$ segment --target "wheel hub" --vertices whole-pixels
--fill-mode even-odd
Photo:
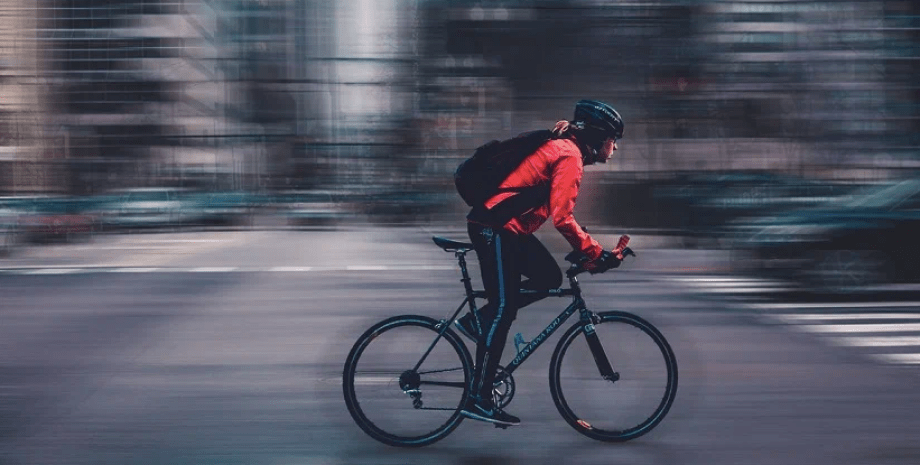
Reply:
[[[420,377],[419,373],[414,370],[407,370],[400,375],[399,380],[399,384],[401,389],[406,392],[411,391],[418,391],[420,384]]]
[[[423,407],[422,394],[419,389],[420,383],[420,377],[419,373],[413,370],[407,370],[400,375],[399,384],[404,393],[408,395],[412,400],[413,407],[416,409],[420,409]]]

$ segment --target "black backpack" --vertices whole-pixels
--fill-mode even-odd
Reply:
[[[484,210],[484,205],[487,200],[503,190],[498,187],[521,163],[525,158],[533,153],[546,142],[554,138],[552,130],[539,130],[520,134],[513,138],[502,141],[493,140],[476,149],[473,155],[460,164],[454,174],[455,185],[460,195],[467,204],[475,209]],[[493,209],[501,212],[501,217],[495,220],[502,222],[534,206],[540,201],[544,201],[549,189],[549,185],[530,188],[525,193],[523,189],[513,189],[526,194],[516,196]],[[514,205],[503,205],[507,203]]]

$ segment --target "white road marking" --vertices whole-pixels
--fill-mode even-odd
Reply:
[[[886,363],[897,364],[920,364],[920,353],[909,353],[907,354],[875,354],[874,357]]]
[[[104,271],[115,273],[142,273],[155,272],[159,270],[159,268],[116,268],[112,269],[108,269]]]
[[[233,242],[233,240],[223,239],[158,239],[156,240],[145,241],[144,243],[224,243]]]
[[[274,267],[266,269],[267,271],[274,272],[296,272],[311,271],[314,267]]]
[[[457,268],[450,266],[408,265],[353,265],[333,267],[295,266],[285,266],[258,268],[236,267],[150,267],[128,266],[102,266],[95,265],[79,267],[46,267],[12,268],[0,269],[1,274],[27,275],[74,274],[81,273],[119,273],[182,272],[207,273],[251,272],[325,272],[362,271],[450,271]]]
[[[777,303],[755,304],[748,304],[748,308],[765,310],[774,309],[802,309],[825,308],[875,308],[920,307],[920,302],[914,301],[910,302],[838,302],[816,303]]]
[[[344,267],[346,271],[385,271],[390,269],[385,266],[377,265],[352,265]]]
[[[854,314],[788,314],[766,315],[767,317],[793,324],[805,321],[825,321],[848,320],[907,320],[920,319],[920,313],[856,313]]]
[[[772,292],[783,292],[792,290],[791,288],[773,287],[751,287],[747,288],[739,287],[728,287],[724,288],[710,288],[704,289],[708,292],[719,293],[749,293]]]
[[[838,337],[829,339],[835,344],[840,345],[854,347],[891,347],[914,346],[920,346],[920,336],[890,336],[886,337]]]
[[[691,283],[714,284],[726,286],[760,285],[765,286],[781,285],[781,283],[777,281],[763,280],[744,278],[716,277],[676,277],[671,279],[673,279],[677,281]]]
[[[703,276],[681,276],[669,278],[674,282],[696,288],[702,292],[713,293],[724,293],[726,294],[783,292],[791,290],[793,288],[785,287],[783,282],[770,280],[760,279],[725,277]]]
[[[34,269],[23,272],[23,274],[32,275],[48,275],[71,274],[78,273],[84,270],[78,268],[48,268],[44,269]]]
[[[808,332],[817,333],[872,333],[901,332],[920,331],[920,323],[906,323],[904,324],[848,324],[830,325],[793,325],[789,327]]]
[[[799,314],[789,313],[773,314],[765,313],[760,315],[765,319],[783,323],[793,330],[821,335],[826,343],[840,347],[852,347],[870,351],[881,348],[914,347],[917,353],[882,354],[872,353],[866,354],[878,362],[889,364],[920,364],[920,335],[898,335],[907,332],[920,332],[920,313],[912,312],[862,312],[860,313],[807,313]],[[798,308],[873,307],[888,307],[899,308],[920,306],[919,302],[867,302],[867,303],[753,304],[748,307],[757,309]],[[899,320],[902,323],[862,323],[868,320],[886,321]]]

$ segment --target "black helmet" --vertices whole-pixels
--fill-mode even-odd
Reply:
[[[617,111],[610,106],[602,102],[594,100],[581,100],[575,104],[574,122],[580,127],[582,122],[585,129],[592,132],[599,131],[602,135],[604,139],[609,138],[621,139],[623,135],[624,127],[623,120]]]

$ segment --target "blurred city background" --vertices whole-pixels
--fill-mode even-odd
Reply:
[[[919,464],[920,246],[920,2],[909,1],[305,0],[1,0],[0,5],[0,464],[484,464]],[[517,396],[509,408],[525,425],[504,432],[469,420],[444,441],[424,450],[393,450],[367,438],[348,416],[341,393],[342,366],[352,344],[372,324],[399,313],[448,318],[464,296],[455,260],[432,243],[432,234],[465,241],[465,206],[453,186],[452,172],[478,145],[571,118],[576,100],[601,99],[618,109],[626,121],[625,137],[611,162],[586,169],[575,217],[607,248],[627,232],[638,255],[609,273],[580,276],[592,309],[632,311],[661,329],[677,355],[681,383],[673,409],[655,431],[624,445],[599,444],[578,435],[558,416],[546,385],[549,344],[515,374]],[[568,302],[550,298],[522,311],[512,330],[530,340]],[[570,247],[549,224],[536,233],[560,262]],[[477,261],[469,259],[475,287],[480,285]]]
[[[910,1],[641,1],[628,3],[593,0],[476,2],[403,0],[322,2],[310,0],[8,0],[0,10],[0,240],[7,254],[20,244],[147,227],[380,224],[462,223],[463,205],[453,188],[451,174],[458,163],[485,141],[552,125],[557,119],[570,118],[575,100],[591,97],[612,103],[624,116],[628,129],[612,163],[590,169],[577,214],[583,223],[683,237],[685,245],[758,250],[746,256],[761,256],[764,217],[817,206],[832,216],[841,208],[826,201],[912,177],[920,163],[920,92],[916,77],[920,52],[920,6]],[[837,216],[817,225],[799,225],[800,230],[854,229]],[[887,223],[874,229],[913,221],[882,206]],[[837,252],[814,261],[846,260]],[[782,241],[798,230],[786,227]]]

